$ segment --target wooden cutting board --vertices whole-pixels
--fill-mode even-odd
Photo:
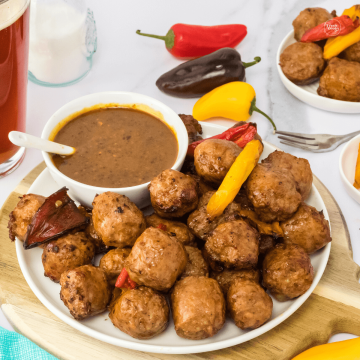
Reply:
[[[310,347],[327,342],[333,334],[344,332],[360,335],[360,286],[358,281],[360,274],[360,267],[353,261],[351,245],[346,224],[340,209],[332,196],[322,183],[315,177],[314,182],[326,205],[330,217],[333,239],[329,262],[322,279],[309,299],[289,318],[274,329],[255,339],[227,349],[191,355],[174,355],[143,353],[114,346],[91,338],[74,329],[57,318],[40,303],[27,284],[18,265],[14,243],[9,240],[7,226],[9,214],[17,204],[18,197],[26,193],[32,183],[45,167],[44,162],[30,172],[10,195],[0,211],[0,237],[1,241],[0,260],[0,293],[1,307],[6,316],[16,330],[58,358],[68,360],[89,359],[164,360],[193,360],[208,359],[217,360],[222,359],[235,360],[250,359],[248,360],[289,359]]]

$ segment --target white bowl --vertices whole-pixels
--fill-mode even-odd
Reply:
[[[66,104],[53,114],[44,127],[41,138],[48,139],[54,129],[62,120],[75,113],[89,107],[99,104],[116,104],[116,106],[135,104],[140,104],[145,105],[155,111],[161,113],[162,120],[174,130],[178,141],[178,155],[172,169],[180,170],[185,159],[188,145],[188,137],[186,129],[182,121],[174,111],[159,101],[144,95],[128,92],[117,92],[107,92],[97,93],[78,98]],[[81,183],[70,178],[59,171],[52,162],[50,154],[42,152],[46,164],[55,182],[61,187],[65,186],[69,189],[69,193],[72,198],[84,205],[91,206],[93,200],[96,194],[102,193],[108,191],[112,191],[126,196],[140,208],[142,208],[150,204],[150,199],[147,187],[149,182],[137,186],[120,188],[106,188],[93,186]]]
[[[294,38],[294,32],[292,29],[287,35],[281,43],[278,49],[277,55],[276,57],[278,73],[282,82],[288,91],[300,100],[312,106],[320,109],[338,113],[360,113],[360,102],[351,102],[332,99],[320,96],[317,93],[317,89],[319,85],[319,80],[309,85],[302,85],[304,86],[297,85],[292,82],[284,75],[280,65],[280,56],[284,49],[297,41]]]
[[[347,193],[356,201],[360,204],[360,191],[356,189],[353,185],[355,177],[355,170],[358,153],[359,146],[360,142],[360,134],[349,141],[344,147],[341,152],[339,160],[339,165],[341,178],[345,186]]]

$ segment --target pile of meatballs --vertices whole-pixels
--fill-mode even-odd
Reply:
[[[280,56],[280,65],[284,74],[289,80],[298,85],[308,85],[320,79],[319,86],[317,92],[321,96],[344,101],[356,102],[360,102],[360,41],[354,44],[346,49],[336,57],[334,57],[327,61],[323,57],[323,49],[327,40],[311,43],[304,43],[300,41],[305,32],[331,19],[336,16],[336,12],[329,13],[326,9],[320,8],[308,8],[300,12],[300,13],[293,22],[294,33],[294,37],[297,42],[287,47]]]
[[[309,255],[320,249],[331,241],[329,225],[322,212],[304,203],[311,191],[313,176],[308,161],[277,150],[255,167],[237,196],[219,217],[211,220],[207,214],[207,203],[222,181],[242,149],[231,141],[208,139],[197,146],[193,158],[187,158],[181,172],[169,168],[150,181],[149,190],[154,214],[147,216],[125,196],[112,192],[99,193],[94,199],[92,209],[79,208],[90,218],[86,228],[75,230],[43,245],[42,261],[45,276],[61,285],[60,298],[75,319],[82,320],[108,310],[110,319],[116,328],[137,339],[149,339],[165,331],[172,315],[177,336],[193,340],[209,338],[221,330],[228,315],[240,329],[257,329],[272,317],[273,298],[279,301],[288,301],[304,294],[312,284],[314,274]],[[46,198],[38,195],[28,194],[23,196],[11,215],[10,230],[19,240],[23,240],[29,223]],[[123,267],[137,286],[132,289],[115,288],[115,283]],[[98,266],[94,266],[94,256],[103,253]]]

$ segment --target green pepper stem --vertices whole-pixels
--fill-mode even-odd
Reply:
[[[173,47],[175,42],[175,35],[173,30],[171,28],[166,35],[167,36],[161,36],[150,34],[142,33],[141,30],[137,30],[136,33],[142,36],[145,36],[160,39],[165,41],[166,48],[170,51]]]
[[[271,123],[272,124],[274,129],[273,133],[275,134],[275,132],[277,129],[275,124],[271,118],[269,116],[259,109],[254,105],[252,108],[252,110],[257,112],[261,114],[267,118]]]
[[[255,57],[254,60],[256,61],[250,62],[242,62],[244,68],[250,67],[260,62],[261,61],[261,57]]]
[[[166,40],[166,36],[160,36],[151,34],[141,33],[141,30],[137,30],[136,33],[142,36],[145,36],[155,38],[160,39],[165,41]]]

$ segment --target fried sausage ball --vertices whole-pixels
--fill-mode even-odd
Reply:
[[[114,326],[134,338],[143,340],[152,338],[163,332],[167,327],[169,319],[169,308],[165,296],[157,292],[150,288],[143,286],[131,290],[123,291],[121,295],[112,306],[109,316]]]
[[[305,293],[310,287],[313,281],[314,275],[314,271],[309,256],[302,247],[294,244],[288,244],[278,243],[265,257],[263,264],[263,284],[278,301],[286,301],[297,297]]]
[[[194,154],[194,161],[197,174],[201,176],[206,182],[217,185],[220,185],[232,165],[241,151],[241,148],[236,144],[230,141],[217,139],[209,139],[199,144],[196,148]]]
[[[307,199],[311,191],[313,179],[313,175],[311,170],[310,165],[308,160],[302,158],[298,158],[290,154],[286,153],[282,151],[273,151],[266,159],[262,160],[262,163],[267,163],[271,164],[273,168],[281,170],[282,169],[292,174],[296,183],[297,190],[301,195],[303,201]]]
[[[360,41],[356,43],[347,48],[342,52],[340,56],[347,61],[360,62]]]
[[[296,183],[291,173],[281,170],[272,168],[272,164],[257,164],[247,180],[246,189],[247,187],[247,195],[260,219],[265,222],[282,221],[286,220],[294,214],[298,208],[301,202],[301,195],[296,189]]]
[[[203,276],[208,277],[209,275],[209,267],[207,263],[204,259],[200,250],[194,247],[186,246],[185,245],[185,249],[187,253],[188,257],[188,261],[186,265],[185,269],[181,276],[181,280],[182,279],[189,276]]]
[[[197,208],[199,209],[204,206],[207,206],[211,198],[215,193],[217,191],[213,190],[205,193],[200,197],[199,201],[198,206]]]
[[[137,239],[146,228],[145,219],[142,212],[138,209],[136,205],[125,196],[112,192],[105,192],[95,197],[93,203],[93,212],[92,212],[94,227],[96,231],[101,237],[103,241],[106,245],[121,248],[133,245]]]
[[[262,270],[262,265],[265,257],[268,252],[272,250],[279,241],[282,241],[283,238],[279,238],[273,237],[275,236],[261,234],[260,236],[259,247],[259,254],[258,263],[257,265],[258,269]]]
[[[301,11],[299,15],[295,19],[292,24],[294,28],[294,38],[298,41],[300,41],[305,32],[310,29],[333,18],[333,17],[326,9],[322,8],[306,8],[305,10]]]
[[[74,234],[69,234],[61,237],[56,240],[51,241],[45,244],[42,255],[42,262],[44,269],[44,276],[48,277],[55,282],[59,282],[61,274],[65,271],[74,269],[80,266],[90,264],[95,255],[95,248],[92,242],[86,236],[84,232],[78,232]]]
[[[189,228],[192,233],[197,237],[205,241],[212,232],[220,223],[225,222],[227,218],[229,218],[238,213],[240,209],[240,205],[234,202],[230,203],[224,211],[222,215],[214,219],[210,219],[207,213],[207,204],[211,197],[214,192],[208,192],[200,198],[199,202],[202,206],[189,215],[187,222]]]
[[[126,292],[126,289],[122,288],[113,287],[111,295],[111,299],[109,304],[108,307],[109,311],[111,311],[118,298],[122,295],[125,290]]]
[[[234,200],[234,202],[240,205],[241,209],[254,211],[254,208],[252,204],[248,198],[247,195],[245,187],[242,187],[236,196]]]
[[[174,237],[181,243],[185,246],[196,246],[195,239],[194,235],[190,231],[188,227],[184,224],[178,221],[163,219],[154,213],[154,214],[145,217],[147,227],[153,227],[157,228],[161,224],[165,225],[166,231],[170,237]]]
[[[192,115],[181,114],[177,114],[183,122],[186,128],[188,135],[189,144],[190,144],[198,140],[198,133],[201,134],[203,133],[201,125],[196,119],[194,119]]]
[[[314,43],[304,43],[298,42],[288,46],[280,56],[280,65],[284,74],[289,80],[298,85],[305,85],[310,84],[318,80],[325,67],[325,62],[323,58],[323,52],[320,46]]]
[[[259,327],[271,318],[273,303],[271,298],[257,282],[245,279],[236,279],[231,284],[227,294],[227,307],[229,310],[231,318],[233,319],[237,327],[243,330],[248,329],[255,329]]]
[[[178,281],[175,285],[171,295],[172,311],[176,334],[181,337],[192,340],[198,340],[208,338],[214,336],[223,326],[225,322],[225,311],[226,309],[224,297],[219,285],[215,280],[207,277],[198,277],[190,276]]]
[[[322,211],[320,212],[315,208],[304,203],[302,203],[296,213],[289,219],[279,224],[284,232],[284,242],[288,244],[296,244],[300,246],[309,254],[311,254],[325,246],[325,245],[331,241],[329,222],[325,219]]]
[[[150,182],[149,187],[151,202],[155,212],[161,217],[166,218],[175,218],[180,217],[193,210],[197,207],[198,202],[197,185],[196,181],[190,176],[175,170],[169,169],[164,171]]]
[[[75,269],[69,270],[62,273],[60,280],[61,289],[60,294],[61,299],[69,310],[72,316],[77,320],[82,320],[88,317],[103,313],[106,309],[111,297],[111,291],[107,281],[105,273],[100,268],[89,265],[85,265]]]
[[[188,218],[187,223],[190,230],[195,236],[204,241],[205,241],[210,234],[219,224],[222,220],[222,216],[214,219],[210,219],[207,213],[206,206],[205,205],[191,213]]]
[[[192,174],[188,173],[189,177],[190,176],[197,182],[198,186],[198,196],[200,197],[204,195],[206,193],[210,191],[214,191],[214,187],[205,182],[199,175]]]
[[[259,244],[259,254],[264,255],[272,249],[273,249],[278,242],[277,239],[270,235],[267,235],[261,234]]]
[[[92,210],[91,208],[80,205],[78,208],[82,214],[89,218],[89,224],[86,226],[85,231],[86,236],[92,241],[95,247],[95,255],[100,254],[106,252],[109,248],[109,247],[105,245],[101,238],[101,237],[96,231],[94,227],[92,216]]]
[[[28,226],[31,222],[33,217],[37,211],[44,202],[46,198],[42,196],[33,194],[27,194],[23,196],[16,206],[14,210],[10,213],[8,226],[9,230],[9,236],[12,241],[14,241],[16,236],[20,241],[24,241]]]
[[[333,99],[354,102],[360,102],[360,63],[345,60],[334,57],[328,63],[328,65],[320,79],[319,87],[317,91],[319,95]]]
[[[185,249],[182,244],[173,237],[169,237],[167,233],[159,229],[151,228],[145,230],[143,234],[138,238],[133,247],[130,254],[125,262],[125,267],[129,275],[130,279],[134,281],[138,284],[147,286],[159,291],[167,291],[172,287],[178,277],[181,275],[185,268],[188,260]]]
[[[249,280],[254,282],[259,283],[260,279],[260,271],[256,269],[230,270],[226,269],[221,272],[211,272],[210,277],[215,279],[219,284],[225,296],[226,296],[231,284],[237,279]]]
[[[93,243],[95,247],[95,254],[100,254],[104,253],[109,250],[110,247],[105,245],[101,237],[96,231],[94,227],[93,221],[91,216],[89,225],[85,228],[85,233],[87,236]]]
[[[131,249],[127,248],[122,249],[115,249],[111,250],[101,258],[99,266],[104,272],[110,285],[114,286],[118,277],[122,270],[124,266],[126,258],[130,255]]]
[[[210,259],[210,264],[215,271],[218,267],[214,267],[212,263],[213,262],[222,267],[240,270],[255,267],[258,261],[259,249],[259,236],[258,232],[243,220],[235,220],[237,221],[226,222],[219,225],[207,239],[204,250],[206,257]]]

